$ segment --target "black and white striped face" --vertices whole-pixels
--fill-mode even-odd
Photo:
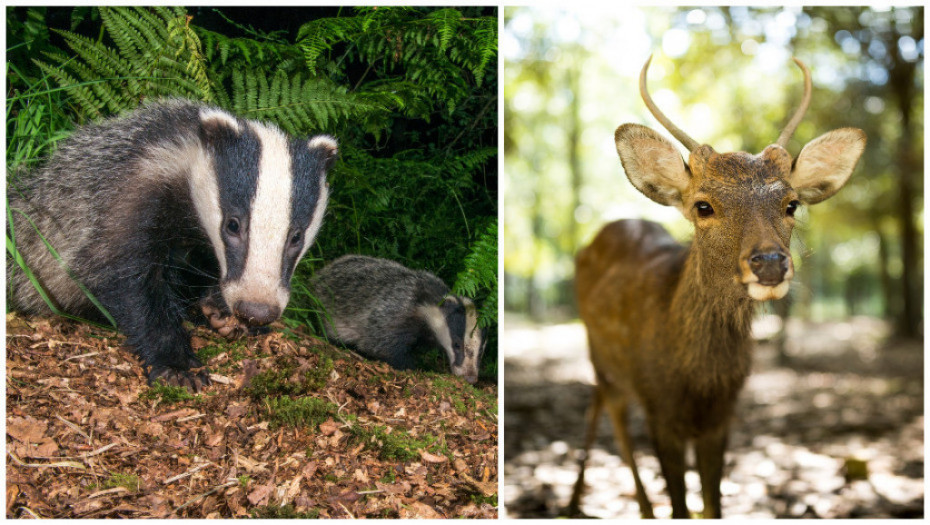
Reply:
[[[277,128],[256,122],[238,119],[222,111],[205,109],[200,112],[202,142],[206,148],[212,170],[193,170],[190,183],[195,208],[213,246],[220,268],[220,288],[226,303],[237,317],[251,325],[265,325],[277,319],[288,303],[291,277],[299,260],[313,242],[321,226],[328,198],[328,187],[325,176],[337,156],[337,144],[331,136],[319,135],[307,141],[291,140]]]
[[[439,307],[432,305],[421,307],[421,312],[434,334],[435,338],[446,352],[452,373],[463,378],[470,383],[477,382],[481,357],[484,349],[484,332],[477,325],[477,308],[469,298],[448,295]]]

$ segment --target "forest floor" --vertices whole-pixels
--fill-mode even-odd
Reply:
[[[780,366],[775,346],[762,340],[755,350],[754,369],[740,397],[732,428],[722,488],[723,517],[785,518],[919,518],[924,516],[924,361],[921,341],[886,341],[887,325],[871,318],[856,318],[849,322],[813,324],[792,320],[787,325],[786,364]],[[585,411],[591,399],[593,373],[589,363],[583,325],[576,323],[539,327],[508,314],[501,346],[505,351],[504,434],[504,498],[507,518],[552,518],[560,515],[567,506],[578,471],[577,454],[583,443]],[[603,416],[586,474],[587,488],[581,510],[586,516],[604,518],[639,518],[632,475],[619,457],[607,416]],[[635,410],[631,419],[636,461],[657,517],[668,517],[672,512],[659,468],[647,436],[641,411]],[[697,473],[691,469],[686,475],[688,508],[694,513],[703,507]]]
[[[124,517],[128,518],[333,517],[416,518],[497,518],[498,441],[497,386],[493,384],[470,385],[458,377],[426,372],[398,372],[381,363],[367,361],[312,337],[276,326],[271,334],[228,341],[200,328],[194,331],[193,345],[212,372],[213,384],[195,396],[182,389],[148,386],[138,360],[120,344],[125,339],[113,332],[59,319],[29,318],[7,314],[7,423],[6,517],[81,518]]]

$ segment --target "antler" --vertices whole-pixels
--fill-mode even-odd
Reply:
[[[805,85],[804,92],[801,103],[799,107],[792,118],[788,123],[779,137],[776,144],[785,149],[789,140],[799,124],[807,110],[811,99],[812,91],[812,85],[810,73],[805,64],[797,58],[792,57],[795,63],[800,67],[803,72]]]
[[[691,152],[701,145],[693,139],[682,130],[676,126],[660,111],[651,98],[647,90],[647,71],[652,59],[652,55],[649,56],[641,72],[640,79],[640,92],[646,106],[657,120],[680,142]]]

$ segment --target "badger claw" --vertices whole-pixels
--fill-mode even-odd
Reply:
[[[153,384],[159,380],[166,385],[186,388],[194,393],[198,393],[211,383],[208,371],[203,366],[199,369],[180,370],[166,366],[153,366],[148,376],[149,384]]]

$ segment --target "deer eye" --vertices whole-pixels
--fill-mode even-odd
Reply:
[[[790,217],[794,217],[795,214],[800,203],[796,200],[792,200],[788,205],[786,209],[786,215]]]
[[[714,210],[712,206],[708,202],[704,201],[697,201],[694,206],[697,211],[699,217],[704,218],[712,216],[714,214]]]

